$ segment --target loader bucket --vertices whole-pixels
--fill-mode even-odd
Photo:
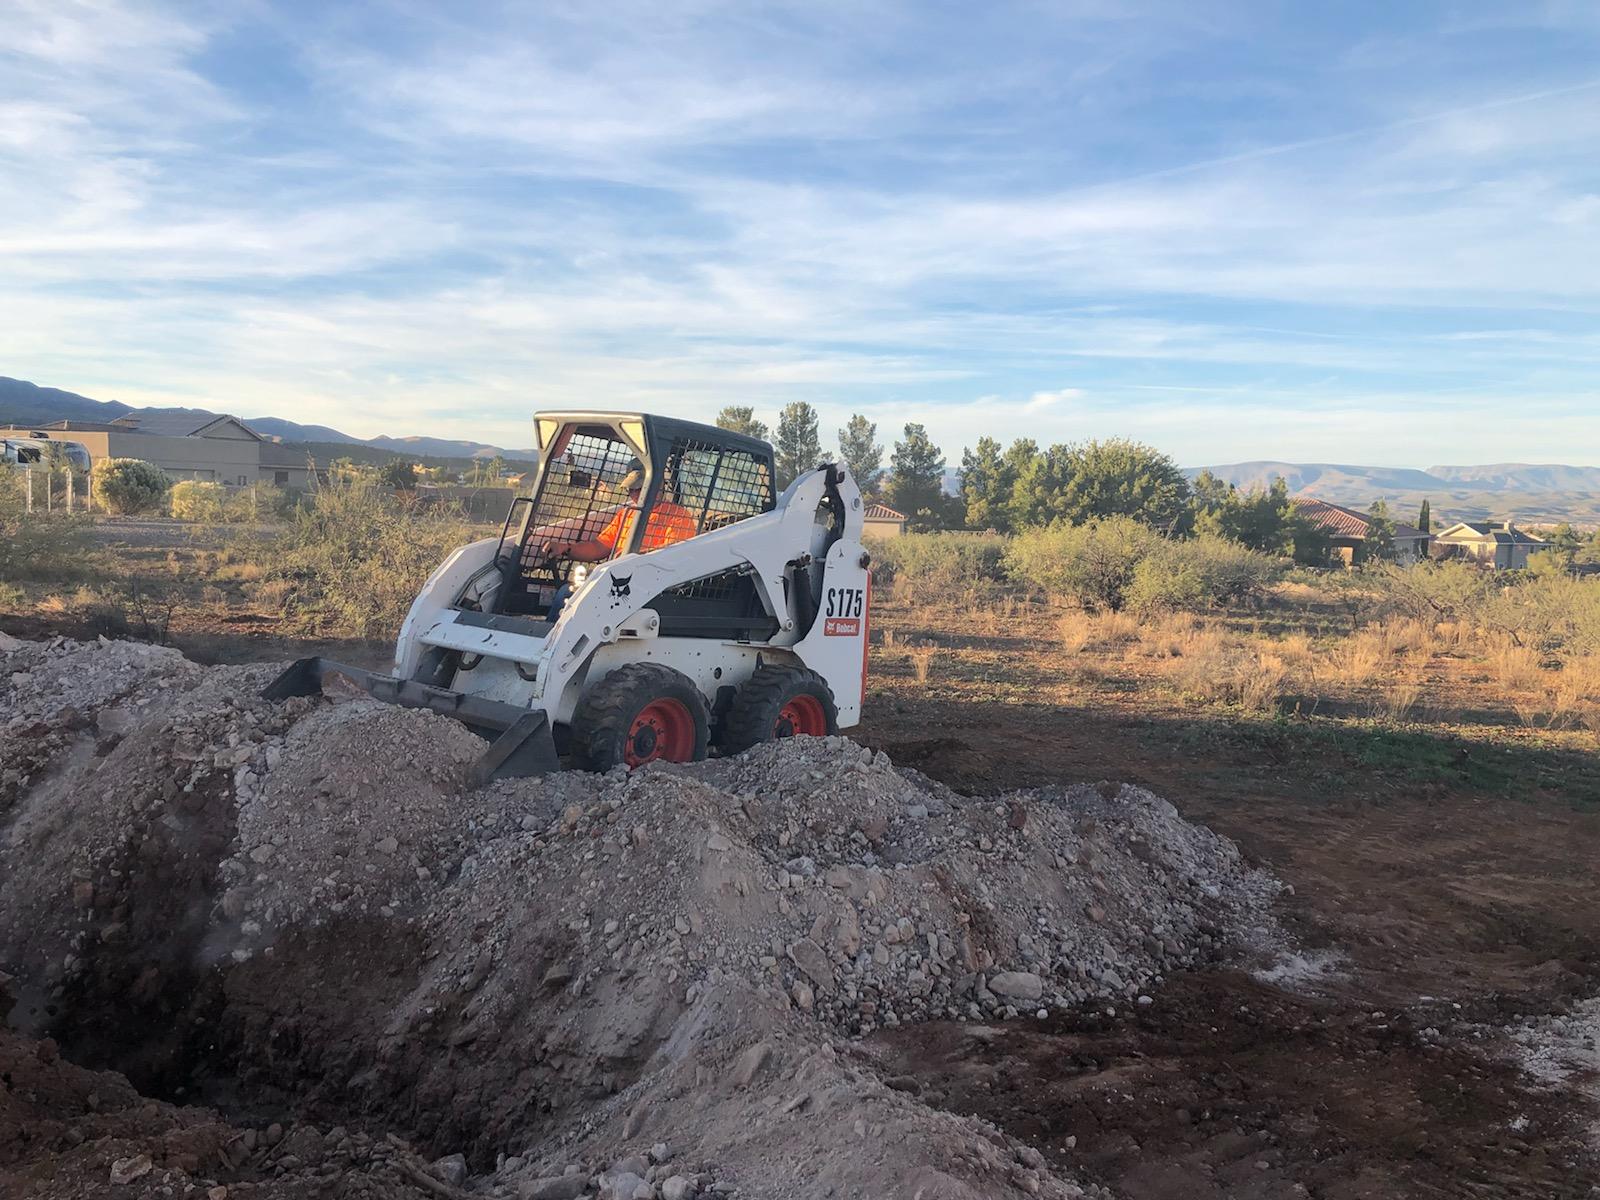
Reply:
[[[492,742],[475,768],[479,783],[494,779],[537,775],[561,769],[553,734],[546,713],[369,671],[316,656],[295,661],[261,692],[264,699],[279,701],[295,696],[351,694],[362,692],[387,703],[428,710],[460,721]]]

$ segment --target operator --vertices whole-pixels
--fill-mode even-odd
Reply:
[[[543,543],[541,550],[550,558],[563,558],[589,563],[605,561],[628,544],[638,515],[644,477],[643,463],[634,458],[617,486],[627,495],[627,502],[618,508],[607,525],[590,538],[576,541],[554,539]],[[649,515],[640,549],[642,554],[693,537],[698,533],[694,518],[688,509],[677,503],[658,498]],[[552,624],[558,619],[571,592],[572,584],[563,582],[551,598],[545,619]]]
[[[575,541],[551,540],[541,547],[547,556],[591,563],[607,560],[625,546],[631,537],[638,514],[644,476],[643,463],[634,458],[617,487],[627,494],[627,502],[616,510],[608,524],[591,538]],[[659,498],[650,512],[639,552],[648,552],[695,536],[698,531],[693,515],[682,505]]]

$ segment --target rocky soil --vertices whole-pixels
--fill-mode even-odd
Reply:
[[[932,1020],[1027,1025],[1086,1011],[1139,1012],[1161,1004],[1163,979],[1176,969],[1262,955],[1283,943],[1270,912],[1278,884],[1150,792],[1113,783],[966,798],[843,738],[785,740],[728,760],[599,776],[571,772],[474,788],[470,769],[483,744],[451,720],[359,699],[257,700],[274,667],[198,667],[172,651],[120,642],[0,643],[0,969],[9,979],[12,1034],[1,1048],[30,1082],[0,1094],[26,1135],[0,1145],[0,1192],[47,1197],[129,1187],[175,1195],[471,1195],[685,1200],[709,1196],[966,1198],[1097,1194],[1063,1159],[978,1118],[949,1113],[854,1049],[859,1036]]]

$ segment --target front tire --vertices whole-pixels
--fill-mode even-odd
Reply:
[[[682,762],[699,761],[706,756],[709,733],[709,706],[699,689],[686,675],[658,663],[636,663],[617,668],[592,687],[581,700],[571,722],[572,753],[575,764],[588,770],[604,772],[621,763],[630,769],[656,761]]]
[[[718,743],[724,753],[735,754],[762,742],[795,735],[825,736],[838,732],[837,709],[831,690],[820,674],[800,667],[764,664],[738,690],[721,727]]]

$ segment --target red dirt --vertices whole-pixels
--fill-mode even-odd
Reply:
[[[1600,861],[1600,813],[1589,807],[1506,801],[1431,784],[1409,785],[1373,772],[1367,790],[1329,798],[1315,786],[1316,763],[1239,758],[1223,741],[1211,748],[1156,721],[1096,710],[925,701],[906,691],[871,704],[860,739],[962,790],[990,792],[1055,780],[1110,778],[1136,782],[1170,798],[1187,818],[1209,823],[1294,887],[1286,912],[1301,941],[1347,954],[1341,975],[1319,982],[1315,1000],[1226,972],[1172,979],[1147,1009],[1004,1027],[989,1036],[951,1024],[902,1029],[877,1037],[864,1053],[958,1111],[979,1113],[1134,1200],[1305,1197],[1345,1200],[1409,1197],[1571,1197],[1592,1195],[1594,1108],[1574,1089],[1535,1089],[1506,1061],[1499,1038],[1476,1039],[1480,1029],[1529,1013],[1559,1011],[1600,982],[1600,925],[1593,920],[1594,864]],[[1444,1033],[1439,1045],[1417,1035],[1430,1026]]]

